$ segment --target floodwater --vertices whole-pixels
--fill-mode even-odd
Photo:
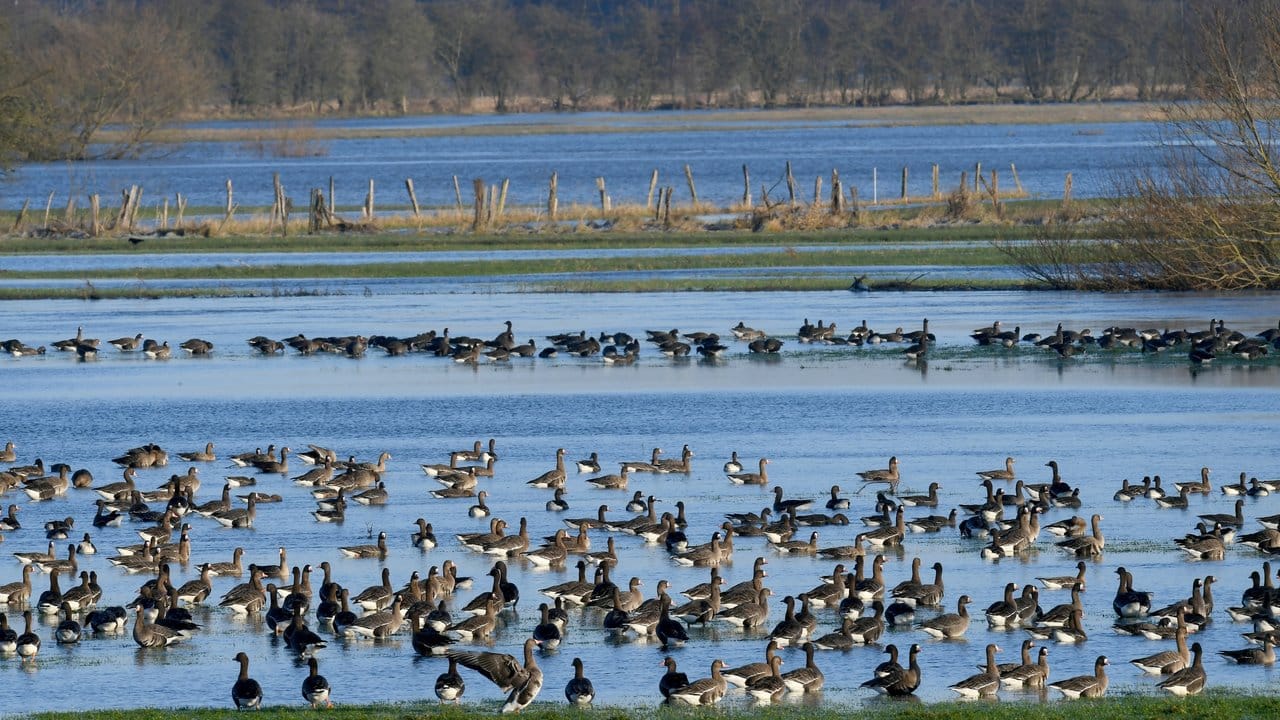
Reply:
[[[690,475],[634,475],[629,488],[660,497],[660,511],[685,501],[692,542],[707,540],[726,512],[757,511],[773,498],[766,489],[731,485],[720,469],[733,450],[749,461],[768,456],[770,479],[792,497],[821,498],[836,483],[853,499],[851,518],[871,514],[875,492],[862,488],[853,473],[901,459],[904,494],[940,482],[941,507],[907,511],[911,518],[982,500],[975,473],[1015,456],[1020,478],[1045,482],[1054,459],[1085,501],[1078,514],[1102,513],[1106,554],[1089,565],[1084,616],[1090,639],[1080,646],[1049,645],[1053,680],[1089,672],[1097,654],[1111,657],[1112,693],[1159,691],[1126,662],[1172,645],[1113,633],[1114,569],[1124,565],[1161,606],[1187,596],[1193,578],[1213,574],[1218,611],[1200,635],[1211,687],[1270,688],[1273,669],[1229,665],[1212,653],[1245,645],[1223,608],[1235,604],[1263,557],[1236,545],[1222,562],[1189,562],[1173,544],[1204,513],[1231,511],[1233,501],[1215,490],[1242,472],[1267,480],[1280,477],[1280,360],[1226,360],[1192,369],[1184,354],[1090,353],[1064,362],[1028,347],[976,349],[966,334],[997,319],[1028,332],[1127,325],[1199,329],[1218,317],[1248,335],[1276,325],[1277,295],[993,293],[732,293],[589,295],[409,293],[187,300],[7,302],[0,335],[38,345],[74,335],[76,326],[103,340],[140,332],[172,344],[198,336],[215,342],[213,356],[156,362],[107,350],[87,363],[65,354],[1,359],[0,441],[15,440],[22,463],[40,458],[90,469],[100,483],[119,479],[110,457],[149,441],[176,453],[215,442],[220,457],[273,443],[300,449],[313,442],[368,461],[387,450],[389,505],[350,508],[344,525],[315,524],[310,494],[279,476],[261,476],[256,490],[283,495],[283,503],[261,506],[253,530],[232,530],[193,518],[193,565],[178,569],[176,584],[194,577],[197,562],[226,560],[241,545],[249,562],[276,562],[276,548],[287,546],[289,564],[332,562],[336,580],[358,592],[390,567],[395,585],[450,558],[478,582],[453,600],[456,608],[482,589],[492,559],[461,549],[452,536],[485,525],[467,515],[468,500],[435,500],[419,463],[447,462],[448,452],[494,436],[500,457],[494,478],[481,480],[495,514],[513,522],[527,516],[534,538],[560,528],[561,515],[543,510],[550,493],[524,484],[553,466],[555,448],[567,448],[569,461],[596,451],[606,466],[689,445],[695,453]],[[246,651],[269,704],[296,704],[305,670],[259,620],[237,619],[213,606],[194,611],[205,628],[189,641],[164,650],[139,650],[128,636],[87,638],[76,646],[56,646],[50,624],[40,624],[44,645],[35,661],[0,658],[0,683],[30,711],[142,706],[228,706],[237,652]],[[568,331],[668,329],[726,331],[740,320],[788,341],[777,358],[750,357],[738,342],[721,362],[671,361],[646,348],[635,366],[609,367],[592,358],[532,359],[469,367],[432,357],[255,357],[244,341],[253,335],[410,334],[434,328],[486,337],[500,333],[509,319],[519,340]],[[916,629],[888,631],[883,642],[923,644],[921,699],[946,700],[949,685],[974,672],[988,641],[1000,644],[1002,661],[1015,657],[1022,634],[988,630],[980,615],[1008,583],[1074,572],[1075,561],[1042,536],[1038,550],[1018,559],[983,561],[978,544],[949,531],[911,536],[885,567],[890,587],[906,577],[912,557],[944,563],[948,612],[962,593],[972,595],[975,620],[964,641],[935,642]],[[574,656],[582,658],[601,705],[645,706],[657,703],[663,653],[654,641],[605,640],[598,613],[573,612],[565,644],[538,657],[547,677],[540,701],[561,703]],[[427,700],[444,661],[416,657],[405,634],[383,643],[332,638],[319,659],[338,703]],[[92,533],[100,552],[80,565],[98,571],[106,605],[126,604],[146,577],[126,575],[105,562],[113,547],[136,542],[137,525],[91,530],[93,494],[73,489],[64,497],[37,504],[12,491],[24,529],[5,534],[5,553],[45,548],[41,523],[70,515]],[[939,340],[927,365],[910,365],[891,347],[811,347],[794,341],[801,320],[915,329],[925,316]],[[834,562],[785,557],[753,538],[737,540],[734,562],[721,570],[731,584],[749,576],[755,556],[768,557],[772,623],[782,618],[782,597],[815,587]],[[723,627],[692,631],[689,645],[671,652],[691,678],[705,676],[714,657],[733,667],[760,658],[765,640]],[[663,578],[677,591],[706,580],[707,570],[678,567],[658,548],[619,534],[617,581],[641,577],[648,597]],[[817,656],[827,687],[814,702],[853,705],[876,700],[859,686],[883,658],[880,645]],[[486,649],[516,654],[537,621],[538,589],[571,579],[574,571],[541,571],[513,560],[512,579],[522,589],[518,615],[508,615]],[[1160,473],[1167,483],[1194,479],[1211,466],[1215,492],[1192,498],[1190,511],[1161,510],[1145,499],[1122,505],[1111,498],[1122,480]],[[568,517],[591,516],[605,502],[619,519],[630,493],[590,489],[569,466]],[[386,530],[392,549],[385,562],[338,558],[336,547],[369,542]],[[244,473],[221,460],[200,466],[199,502],[215,498],[224,475]],[[431,521],[443,544],[427,553],[410,546],[409,535],[418,516]],[[1255,517],[1280,512],[1280,495],[1245,500],[1246,530],[1256,529]],[[466,703],[495,702],[502,694],[474,673],[467,673]],[[818,528],[821,546],[849,544],[862,527]],[[188,465],[174,460],[167,468],[141,471],[140,487],[153,488]],[[0,559],[0,584],[19,578],[19,563]],[[819,635],[839,625],[833,610],[819,610]],[[783,671],[803,665],[803,653],[788,648]],[[1045,591],[1043,608],[1069,601],[1065,593]],[[1064,519],[1073,511],[1054,508],[1044,522]],[[218,596],[234,581],[215,580]],[[746,705],[740,690],[725,702]]]
[[[1034,197],[1060,198],[1067,173],[1072,173],[1075,198],[1114,196],[1116,184],[1156,146],[1158,126],[1148,123],[876,127],[842,120],[754,123],[724,121],[733,113],[711,114],[706,123],[664,119],[656,112],[642,125],[631,114],[566,115],[566,119],[614,127],[616,132],[538,129],[551,117],[543,114],[499,118],[513,132],[490,136],[382,137],[317,141],[303,157],[275,157],[251,143],[198,142],[158,147],[142,158],[130,160],[27,164],[0,182],[0,209],[17,209],[27,200],[36,213],[49,201],[58,212],[74,197],[78,208],[88,207],[88,195],[98,192],[109,206],[131,185],[142,185],[144,214],[180,192],[192,207],[224,207],[226,180],[233,180],[236,203],[244,207],[272,205],[276,171],[296,207],[302,207],[311,188],[327,189],[332,176],[338,205],[359,208],[373,179],[377,207],[408,206],[405,178],[412,178],[422,206],[452,208],[455,203],[454,176],[460,181],[463,206],[470,207],[472,179],[494,184],[510,179],[509,206],[544,207],[550,174],[557,173],[561,206],[599,204],[596,179],[603,176],[614,205],[644,203],[653,170],[659,171],[659,186],[672,186],[675,203],[690,201],[684,168],[691,168],[700,202],[724,208],[742,201],[744,164],[750,168],[752,198],[760,201],[763,187],[774,200],[786,196],[785,165],[791,162],[800,198],[812,199],[815,178],[821,176],[828,194],[832,170],[838,170],[848,192],[855,188],[863,204],[900,197],[903,167],[908,169],[908,192],[913,198],[931,193],[931,164],[938,164],[943,191],[956,186],[963,171],[972,182],[975,165],[999,172],[1002,190],[1015,188],[1012,164],[1024,189]],[[450,118],[407,118],[396,123],[449,126]],[[362,130],[375,120],[334,120],[326,124]],[[477,118],[454,118],[454,124],[478,124]],[[242,123],[214,122],[207,127],[239,127]]]

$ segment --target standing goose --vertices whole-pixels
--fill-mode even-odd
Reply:
[[[694,681],[682,688],[673,691],[667,698],[692,706],[703,706],[717,704],[723,697],[727,689],[727,683],[721,672],[725,663],[719,659],[715,659],[711,665],[711,676]]]
[[[746,686],[747,693],[757,702],[768,703],[776,701],[788,689],[780,671],[782,658],[774,655],[769,662],[769,673],[751,679]]]
[[[825,682],[825,676],[815,663],[815,648],[813,644],[806,642],[803,647],[806,657],[806,661],[804,666],[783,674],[782,678],[789,692],[800,693],[812,693],[821,690]]]
[[[141,648],[162,648],[185,639],[186,635],[161,625],[156,625],[148,622],[146,612],[142,604],[138,604],[134,608],[136,617],[133,632],[133,639]]]
[[[458,662],[456,658],[450,657],[448,669],[437,677],[434,686],[434,692],[442,703],[449,702],[460,703],[461,698],[465,691],[465,681],[457,670]]]
[[[233,701],[238,709],[257,709],[261,707],[263,692],[259,683],[248,676],[249,658],[244,652],[238,652],[234,659],[240,666],[239,673],[236,681],[233,685],[231,693]]]
[[[766,646],[763,661],[750,663],[728,670],[722,670],[721,675],[728,684],[746,688],[752,680],[762,677],[770,672],[770,664],[779,646],[776,641],[770,640]]]
[[[962,697],[971,698],[996,694],[1000,687],[1000,670],[996,661],[996,654],[1000,649],[996,644],[992,643],[986,646],[986,653],[987,661],[985,670],[950,686],[950,688]]]
[[[543,675],[535,660],[534,651],[539,641],[529,637],[524,644],[524,657],[523,664],[512,655],[490,652],[449,651],[446,655],[461,665],[477,672],[509,694],[500,712],[506,713],[518,712],[532,702],[542,688]]]
[[[963,595],[957,600],[957,613],[945,613],[921,623],[918,627],[931,636],[941,639],[953,639],[963,637],[970,624],[970,619],[966,606],[971,603],[971,598],[967,595]]]
[[[1132,587],[1132,576],[1125,567],[1120,567],[1115,571],[1119,578],[1119,584],[1113,603],[1113,607],[1118,616],[1124,618],[1140,617],[1147,614],[1151,610],[1152,593],[1143,591],[1135,591]]]
[[[1188,667],[1178,671],[1165,680],[1157,686],[1176,696],[1182,697],[1199,694],[1204,688],[1207,678],[1207,674],[1202,664],[1202,647],[1198,641],[1192,645],[1191,650],[1193,657],[1192,664]]]
[[[1090,675],[1081,675],[1051,683],[1047,687],[1059,690],[1066,699],[1092,698],[1104,697],[1109,683],[1105,668],[1109,663],[1107,656],[1098,656],[1094,666],[1094,673]]]
[[[665,700],[669,699],[672,693],[689,685],[689,679],[685,673],[678,671],[677,664],[674,658],[669,657],[665,657],[662,664],[666,669],[659,682],[659,690]]]
[[[322,704],[329,708],[333,707],[330,697],[331,691],[330,685],[326,678],[318,673],[318,660],[312,656],[308,661],[309,674],[302,682],[301,691],[303,698],[310,704],[313,709]]]
[[[923,360],[927,354],[929,344],[931,340],[928,329],[928,319],[923,319],[922,328],[916,343],[906,348],[901,352],[910,360]]]
[[[624,464],[618,474],[607,474],[586,479],[585,482],[595,487],[603,489],[626,489],[629,479],[630,468]],[[557,491],[563,487],[557,487]]]
[[[35,568],[32,564],[26,564],[21,568],[22,580],[0,585],[0,602],[6,603],[10,605],[19,606],[24,604],[30,599],[32,591],[31,575]]]
[[[572,662],[574,669],[574,676],[567,684],[565,688],[566,699],[573,705],[582,706],[590,705],[595,696],[595,692],[591,681],[584,676],[583,665],[581,658],[575,657]]]
[[[15,630],[8,625],[8,616],[4,613],[0,611],[0,655],[11,655],[16,653],[18,635]]]
[[[73,617],[74,612],[70,604],[63,602],[61,606],[62,621],[58,624],[55,633],[55,639],[58,644],[73,644],[80,641],[82,634],[82,627]]]
[[[1038,654],[1038,661],[1034,664],[1024,663],[1006,673],[1002,671],[1000,680],[1001,684],[1010,688],[1043,688],[1047,680],[1050,670],[1048,660],[1048,648],[1041,647]]]
[[[1084,535],[1057,542],[1057,546],[1079,557],[1096,557],[1100,556],[1105,545],[1105,539],[1101,530],[1100,523],[1103,518],[1100,514],[1094,514],[1091,518],[1092,535]]]

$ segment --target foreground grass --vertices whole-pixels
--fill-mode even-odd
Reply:
[[[1158,720],[1164,718],[1196,718],[1206,720],[1236,720],[1272,718],[1280,716],[1280,698],[1269,696],[1248,696],[1231,693],[1214,693],[1190,698],[1132,696],[1070,702],[1033,703],[1013,702],[935,703],[881,702],[877,699],[860,706],[781,707],[690,710],[679,708],[599,708],[581,710],[539,701],[520,715],[529,720],[647,720],[674,717],[714,717],[720,720],[840,720],[852,715],[873,720],[1022,720],[1030,715],[1043,720]],[[498,706],[492,703],[478,706],[440,706],[431,702],[393,705],[340,706],[319,712],[322,717],[379,720],[473,720],[494,715]],[[166,720],[175,717],[193,720],[227,717],[235,713],[231,708],[208,709],[195,708],[178,710],[164,709],[112,710],[66,713],[40,713],[27,716],[37,720]],[[318,716],[317,712],[304,707],[275,706],[251,714],[262,720],[288,720]]]

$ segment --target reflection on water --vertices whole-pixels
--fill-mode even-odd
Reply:
[[[529,519],[534,537],[550,534],[561,522],[542,508],[549,495],[524,483],[553,466],[555,447],[566,447],[571,461],[597,451],[605,465],[689,444],[696,454],[691,475],[633,475],[627,493],[588,488],[570,466],[568,516],[590,515],[600,503],[620,508],[635,489],[662,498],[661,510],[686,501],[691,542],[705,541],[727,512],[758,511],[773,499],[767,488],[731,485],[719,470],[733,450],[748,459],[770,457],[769,477],[792,497],[822,497],[836,483],[854,500],[850,517],[872,514],[873,490],[863,490],[852,473],[901,458],[904,494],[942,484],[940,510],[981,500],[976,475],[1011,454],[1026,481],[1045,482],[1051,458],[1085,499],[1080,513],[1101,512],[1108,545],[1103,558],[1090,563],[1084,620],[1091,639],[1077,647],[1050,645],[1053,678],[1086,673],[1099,653],[1113,657],[1112,692],[1154,692],[1153,683],[1125,663],[1169,644],[1118,636],[1111,630],[1115,567],[1125,565],[1161,606],[1187,596],[1193,578],[1214,574],[1218,608],[1235,603],[1261,556],[1236,545],[1222,562],[1190,562],[1172,546],[1201,513],[1230,512],[1233,500],[1219,493],[1192,497],[1190,510],[1158,510],[1151,501],[1113,502],[1120,481],[1159,473],[1167,483],[1195,478],[1206,465],[1216,486],[1246,474],[1277,477],[1280,379],[1278,362],[1228,363],[1192,372],[1183,358],[1091,355],[1062,363],[1026,348],[1011,354],[973,349],[966,333],[997,318],[1046,331],[1059,321],[1099,329],[1114,322],[1201,327],[1213,316],[1253,331],[1274,325],[1274,296],[971,294],[726,294],[614,296],[446,295],[6,304],[3,335],[44,343],[74,334],[75,325],[104,340],[138,331],[175,343],[195,335],[215,341],[214,357],[155,363],[107,352],[96,362],[79,363],[64,355],[0,360],[6,391],[0,425],[21,456],[89,468],[101,484],[120,476],[108,459],[135,445],[154,441],[174,453],[214,442],[221,457],[273,443],[302,449],[310,441],[368,460],[389,451],[388,506],[350,508],[342,525],[314,523],[310,493],[277,476],[259,476],[258,491],[283,494],[283,503],[262,506],[253,530],[226,530],[200,518],[192,520],[193,561],[228,560],[235,546],[247,547],[245,562],[274,562],[282,544],[291,564],[332,562],[336,579],[357,593],[390,567],[395,585],[449,558],[478,582],[454,606],[481,592],[491,559],[460,549],[452,535],[485,525],[465,514],[470,500],[441,501],[426,495],[436,484],[418,469],[479,438],[498,438],[496,477],[480,481],[496,516]],[[205,631],[169,649],[138,651],[128,634],[57,648],[48,621],[39,626],[46,644],[34,664],[0,659],[0,682],[30,710],[138,706],[227,706],[236,652],[247,651],[270,704],[295,704],[305,669],[261,624],[211,607],[195,612]],[[254,357],[243,340],[253,335],[327,334],[359,331],[404,334],[449,325],[455,334],[495,335],[510,318],[520,338],[570,330],[670,328],[726,330],[740,320],[789,338],[779,358],[733,356],[715,365],[647,356],[630,368],[564,358],[468,368],[434,358]],[[573,612],[568,636],[558,651],[538,658],[547,676],[542,701],[560,703],[574,656],[582,657],[602,705],[655,704],[663,654],[656,642],[603,642],[600,611]],[[1074,572],[1075,561],[1042,537],[1039,549],[1023,558],[985,562],[974,543],[948,531],[911,536],[885,567],[890,586],[906,577],[912,557],[945,564],[946,610],[962,592],[973,596],[975,614],[997,599],[1003,584]],[[387,643],[331,638],[319,661],[339,703],[431,699],[430,683],[444,663],[417,657],[404,636]],[[926,314],[941,343],[929,362],[908,366],[890,349],[815,348],[792,341],[801,319],[911,326]],[[948,699],[946,686],[972,673],[988,641],[1002,645],[1001,661],[1014,657],[1021,634],[988,630],[979,620],[963,642],[930,642],[919,630],[889,630],[882,643],[922,643],[923,700]],[[738,538],[735,562],[721,569],[731,584],[749,577],[754,556],[767,556],[773,622],[782,617],[781,597],[813,588],[834,562],[779,556],[760,538]],[[691,677],[705,676],[714,657],[734,666],[760,658],[764,640],[714,625],[671,654]],[[707,580],[707,570],[676,567],[661,550],[619,534],[617,582],[641,576],[647,596],[664,577],[676,591]],[[883,658],[882,645],[817,655],[828,681],[822,696],[797,702],[881,703],[857,687]],[[574,570],[541,572],[513,559],[511,579],[521,587],[520,611],[501,626],[488,649],[514,653],[537,622],[538,589],[572,578]],[[42,521],[71,514],[88,525],[92,495],[74,489],[64,497],[35,505],[13,492],[4,500],[22,505],[23,529],[6,536],[6,552],[43,549]],[[81,565],[99,572],[108,605],[131,601],[146,576],[125,576],[104,560],[114,546],[136,543],[135,526],[91,530],[101,552]],[[1272,670],[1223,666],[1214,659],[1208,662],[1212,687],[1264,688]],[[363,543],[385,529],[393,550],[385,562],[334,557],[334,547]],[[1196,638],[1211,651],[1244,646],[1222,609]],[[244,473],[220,462],[200,466],[200,502],[215,497],[224,475]],[[407,539],[418,516],[431,520],[442,545],[424,553]],[[818,527],[821,546],[849,544],[863,526]],[[502,694],[470,673],[464,703],[494,701]],[[1280,512],[1280,496],[1246,499],[1247,518]],[[140,471],[140,487],[153,488],[186,465]],[[0,559],[0,584],[18,578],[18,563]],[[820,610],[820,635],[838,624],[832,610]],[[803,665],[803,653],[787,649],[784,671]],[[1069,600],[1064,592],[1044,591],[1043,608]],[[178,584],[197,575],[193,565],[177,571]],[[1055,508],[1046,523],[1072,514]],[[726,702],[746,708],[740,691]],[[218,595],[236,581],[219,579]]]

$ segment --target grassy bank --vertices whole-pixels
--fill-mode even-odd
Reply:
[[[870,720],[1023,720],[1031,715],[1042,720],[1159,720],[1165,718],[1194,718],[1206,720],[1227,720],[1268,719],[1280,715],[1280,698],[1269,696],[1248,696],[1225,693],[1215,693],[1184,699],[1145,696],[1113,697],[1091,701],[1036,703],[1007,702],[941,703],[933,704],[871,701],[863,706],[732,708],[699,711],[676,708],[599,708],[580,710],[550,703],[537,702],[520,715],[529,720],[646,720],[670,717],[714,717],[720,720],[840,720],[853,715]],[[432,703],[394,705],[340,706],[319,713],[325,717],[379,720],[471,720],[495,715],[497,704],[442,706]],[[42,713],[29,716],[35,720],[166,720],[176,717],[193,720],[227,717],[235,713],[234,709],[213,709],[92,711],[71,713]],[[316,717],[317,713],[305,707],[277,706],[253,713],[253,717],[268,720]]]

